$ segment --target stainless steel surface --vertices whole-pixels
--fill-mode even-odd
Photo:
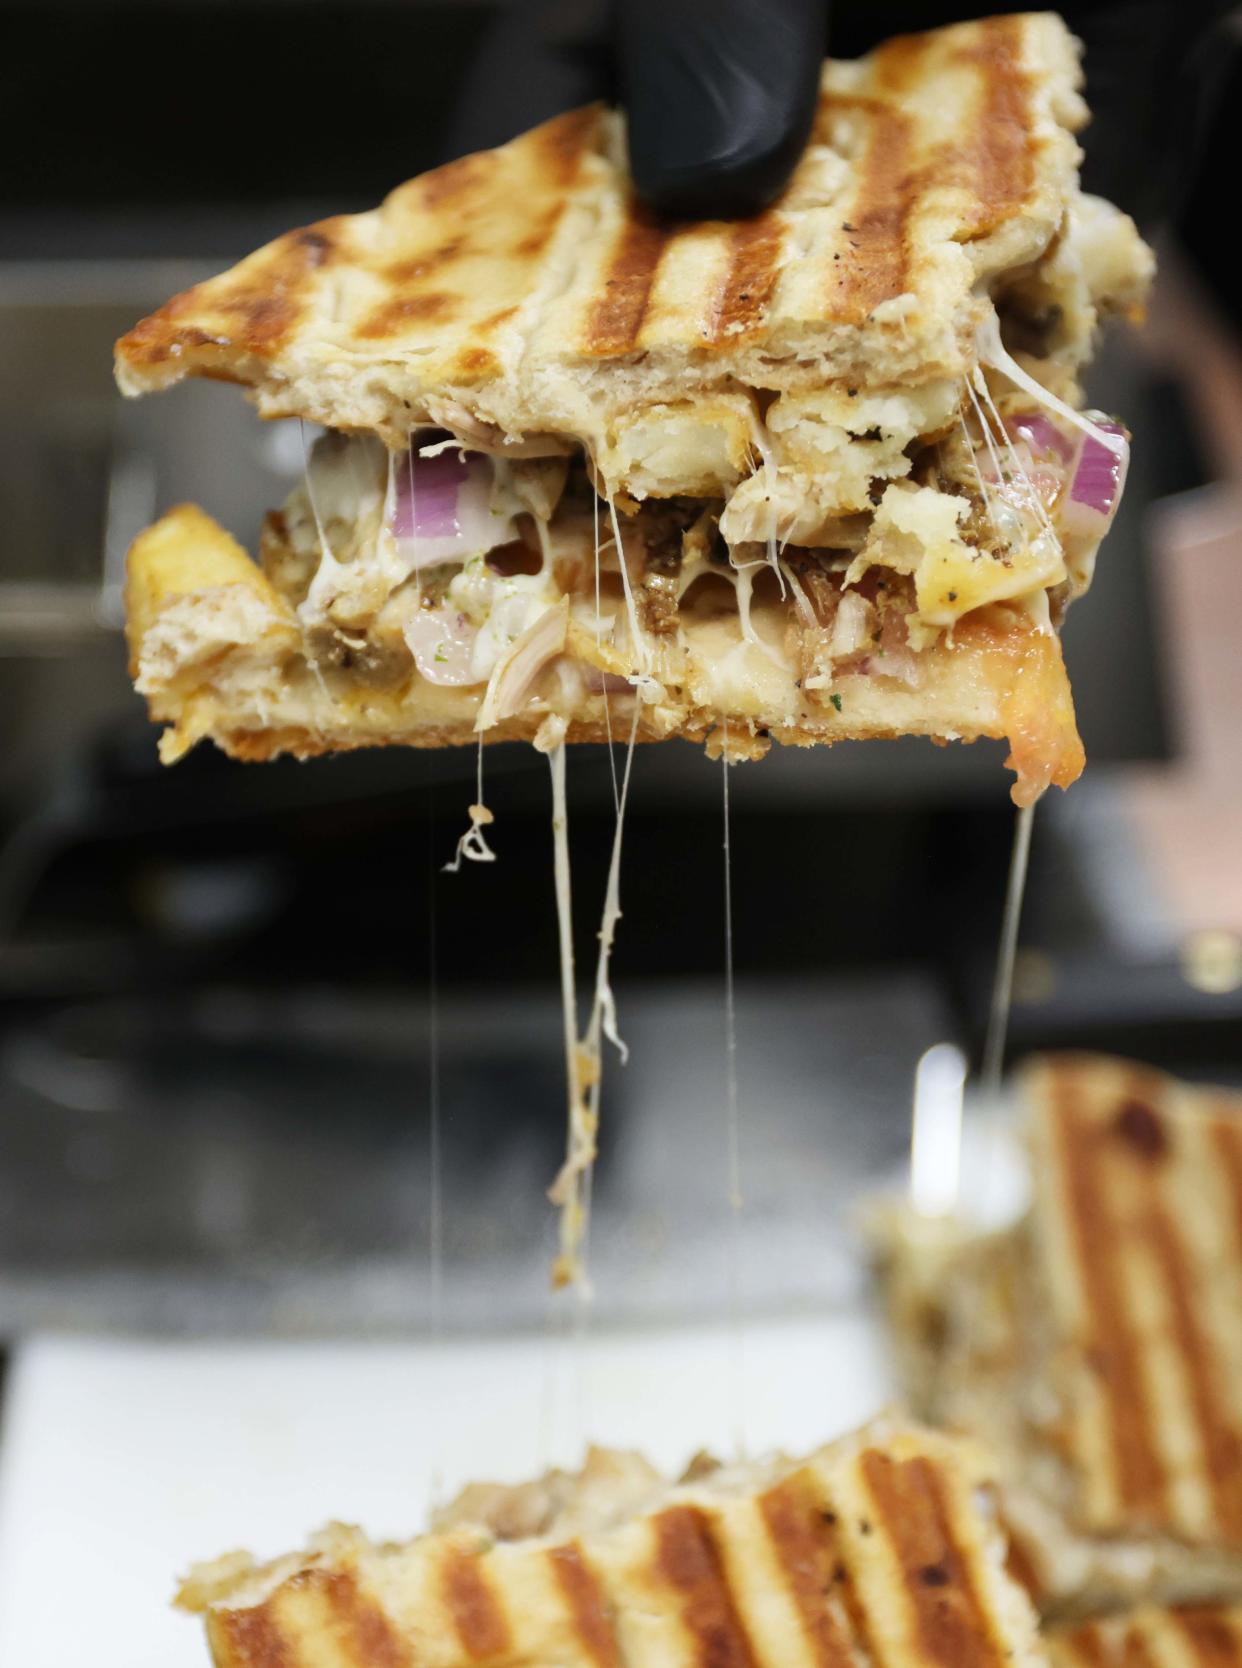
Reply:
[[[289,999],[219,989],[178,1010],[88,1004],[9,1036],[0,1063],[0,1331],[47,1324],[188,1331],[379,1332],[428,1326],[428,1013],[422,996],[372,997],[335,991]],[[947,1020],[927,983],[912,975],[795,987],[739,986],[738,1033],[744,1207],[738,1223],[743,1309],[763,1315],[839,1305],[855,1293],[860,1275],[853,1211],[859,1198],[900,1163],[908,1145],[911,1084],[919,1055],[945,1034]],[[718,986],[619,987],[621,1026],[632,1051],[629,1066],[608,1060],[590,1261],[601,1320],[709,1319],[728,1312],[723,1014]],[[560,1159],[563,1096],[557,1003],[550,983],[544,997],[457,1000],[443,1009],[440,1028],[446,1324],[453,1330],[543,1324],[554,1222],[543,1192]]]

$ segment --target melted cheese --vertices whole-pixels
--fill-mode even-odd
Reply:
[[[483,753],[484,739],[480,734],[477,747],[476,801],[468,807],[469,825],[465,833],[459,838],[453,859],[444,865],[444,873],[459,873],[464,859],[477,862],[494,862],[497,856],[487,843],[484,828],[491,825],[495,818],[484,802],[483,785]]]
[[[1001,373],[1027,393],[1039,404],[1113,452],[1118,454],[1126,448],[1125,440],[1102,429],[1083,414],[1049,391],[1015,361],[1004,347],[996,312],[990,308],[977,330],[976,345],[980,363]]]

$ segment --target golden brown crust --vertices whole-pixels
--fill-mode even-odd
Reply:
[[[419,1668],[465,1668],[483,1660],[497,1668],[551,1662],[570,1668],[912,1668],[1041,1668],[1030,1606],[1002,1572],[1000,1543],[977,1509],[979,1470],[968,1449],[907,1426],[876,1426],[801,1462],[776,1462],[748,1473],[667,1489],[647,1512],[606,1529],[573,1537],[497,1542],[481,1532],[461,1528],[396,1547],[376,1548],[355,1531],[331,1530],[307,1552],[243,1574],[224,1592],[213,1569],[189,1583],[182,1602],[204,1609],[215,1668],[318,1668],[330,1646],[334,1668],[418,1663]]]
[[[906,383],[959,372],[974,317],[973,287],[980,276],[1037,259],[1054,237],[1076,183],[1077,67],[1070,37],[1050,13],[970,22],[892,41],[858,63],[827,63],[813,138],[779,204],[748,223],[657,223],[631,198],[618,119],[596,105],[557,118],[497,150],[465,158],[397,188],[375,212],[325,221],[277,240],[230,271],[175,298],[117,343],[118,379],[131,394],[200,374],[251,386],[263,412],[403,435],[414,421],[443,421],[445,401],[512,434],[552,429],[597,442],[613,411],[745,382],[757,388],[815,387],[836,376]]]

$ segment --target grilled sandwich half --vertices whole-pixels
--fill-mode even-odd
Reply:
[[[806,1458],[724,1470],[699,1461],[681,1483],[670,1486],[632,1456],[595,1454],[580,1480],[557,1476],[519,1489],[471,1488],[432,1533],[402,1546],[372,1544],[356,1530],[333,1526],[302,1552],[259,1567],[239,1553],[192,1573],[178,1602],[204,1615],[215,1668],[458,1668],[556,1663],[562,1668],[970,1668],[1043,1668],[1030,1600],[1004,1572],[1002,1539],[987,1509],[986,1474],[967,1445],[888,1421]]]
[[[645,741],[680,735],[753,757],[770,745],[920,733],[942,740],[1008,736],[1020,801],[1075,778],[1084,762],[1057,632],[1066,603],[1085,589],[1124,480],[1127,439],[1118,424],[1081,414],[1080,375],[1102,316],[1140,312],[1152,261],[1129,219],[1078,189],[1076,129],[1085,121],[1076,44],[1056,15],[1028,13],[895,39],[860,61],[826,63],[813,135],[781,200],[751,221],[671,224],[654,221],[632,197],[620,117],[591,106],[400,186],[378,209],[295,231],[171,301],[117,344],[117,378],[128,395],[202,376],[242,383],[262,414],[324,424],[301,486],[266,523],[257,565],[199,511],[176,509],[136,544],[129,563],[131,668],[173,759],[205,735],[245,759],[394,742],[425,746],[535,736],[551,715],[569,740],[604,738],[615,718]]]
[[[1183,1604],[1242,1597],[1242,1095],[1188,1087],[1144,1066],[1102,1057],[1066,1056],[1040,1061],[1027,1072],[1034,1202],[1026,1219],[1007,1234],[981,1235],[900,1213],[881,1228],[881,1267],[909,1401],[925,1418],[985,1439],[998,1455],[1012,1566],[1048,1614],[1084,1613],[1141,1600]]]

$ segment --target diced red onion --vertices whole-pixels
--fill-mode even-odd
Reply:
[[[404,625],[403,634],[421,676],[432,684],[449,687],[469,685],[484,681],[472,670],[472,655],[478,628],[455,608],[441,606],[433,609],[420,609]]]
[[[1024,440],[1033,456],[1038,458],[1056,455],[1063,464],[1068,464],[1075,450],[1075,443],[1059,426],[1040,411],[1017,413],[1006,418],[1005,426],[1010,435]]]
[[[1063,532],[1101,538],[1111,523],[1124,488],[1129,456],[1124,430],[1117,424],[1103,420],[1096,425],[1104,433],[1118,437],[1122,444],[1117,450],[1090,435],[1083,437],[1069,487],[1059,507],[1058,516]]]
[[[393,461],[393,494],[389,510],[389,525],[400,554],[412,570],[485,552],[514,537],[512,517],[492,510],[493,467],[489,458],[450,449],[432,457],[420,457],[412,447],[408,454]]]

